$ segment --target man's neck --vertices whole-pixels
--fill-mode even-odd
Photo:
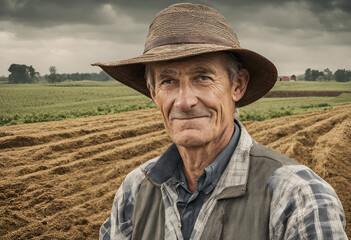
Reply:
[[[234,132],[234,125],[233,128],[229,129],[216,139],[202,146],[192,147],[187,147],[177,146],[178,149],[183,161],[182,169],[186,178],[189,190],[193,193],[195,191],[198,178],[202,175],[204,169],[211,164],[220,153],[226,146],[229,142]]]

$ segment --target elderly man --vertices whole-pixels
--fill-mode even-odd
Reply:
[[[254,141],[240,122],[234,118],[235,108],[252,103],[267,93],[273,86],[277,78],[276,67],[268,60],[254,52],[240,47],[235,33],[222,15],[213,9],[202,5],[184,3],[172,5],[159,13],[151,24],[143,55],[129,60],[93,64],[99,66],[116,79],[152,98],[162,114],[165,127],[174,143],[158,158],[148,161],[128,175],[118,190],[114,200],[111,215],[100,228],[100,239],[318,239],[347,239],[344,229],[345,221],[342,205],[332,188],[312,171],[306,167]]]

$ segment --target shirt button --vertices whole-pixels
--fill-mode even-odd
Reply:
[[[184,182],[181,182],[182,185],[184,185]]]
[[[181,222],[178,223],[178,228],[181,229]]]

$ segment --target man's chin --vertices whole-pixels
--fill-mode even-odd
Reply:
[[[198,130],[186,130],[181,133],[176,134],[173,136],[172,137],[173,142],[178,146],[187,147],[200,147],[204,145],[208,142],[206,136],[204,136],[203,132],[201,132]]]

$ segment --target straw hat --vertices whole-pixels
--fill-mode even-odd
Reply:
[[[100,67],[116,80],[123,83],[149,97],[150,96],[144,77],[145,63],[172,60],[206,53],[222,51],[231,51],[239,58],[243,65],[250,72],[250,78],[245,95],[235,105],[239,107],[247,105],[257,100],[266,94],[274,85],[277,79],[277,71],[273,63],[262,56],[252,51],[240,47],[239,42],[235,33],[225,18],[218,12],[212,8],[200,4],[182,3],[178,3],[170,6],[157,14],[149,29],[144,52],[141,56],[121,61],[91,64]]]

